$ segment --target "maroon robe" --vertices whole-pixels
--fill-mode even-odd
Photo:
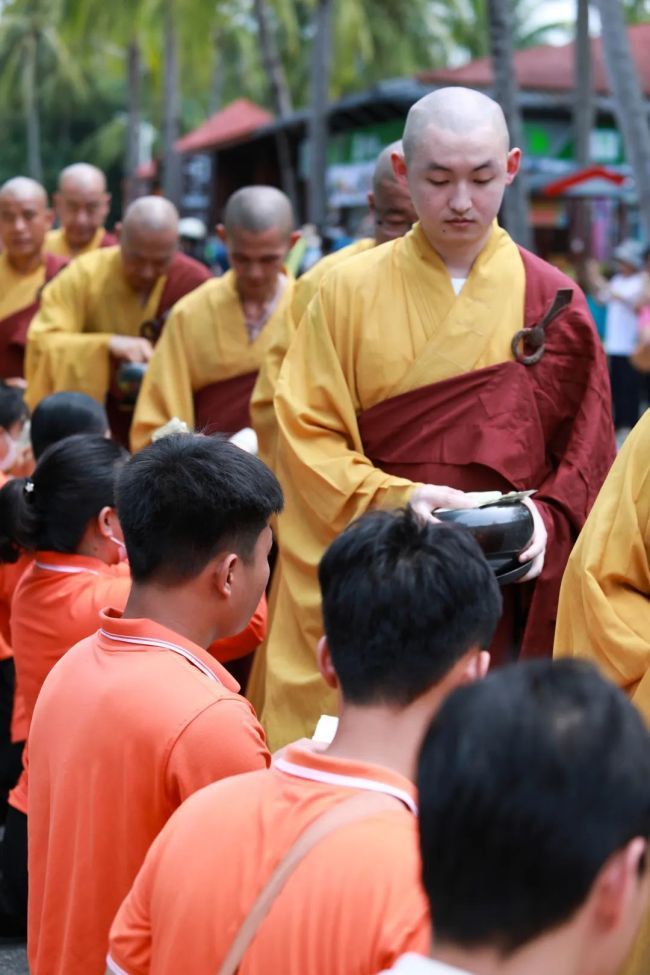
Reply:
[[[40,288],[34,301],[30,304],[0,321],[0,379],[24,378],[24,361],[27,336],[28,329],[32,319],[38,310],[40,302]],[[42,256],[45,267],[45,285],[68,263],[66,258],[60,257],[46,253]]]
[[[172,260],[166,275],[166,281],[153,319],[142,323],[139,334],[150,339],[154,345],[159,338],[170,310],[177,301],[210,279],[210,273],[204,265],[181,252],[177,252]],[[129,433],[135,402],[134,398],[124,396],[117,386],[116,375],[121,363],[114,360],[113,364],[111,385],[106,402],[106,407],[112,434],[120,442],[128,447]]]
[[[251,425],[250,412],[250,402],[258,372],[250,372],[210,384],[194,393],[195,428],[207,434],[219,433],[230,436],[243,428]]]
[[[118,244],[119,242],[118,238],[111,233],[106,230],[103,236],[100,241],[99,246],[100,248],[104,248],[114,246]]]
[[[546,327],[544,356],[530,367],[514,360],[474,371],[393,397],[363,412],[358,419],[364,450],[375,466],[391,474],[426,483],[448,485],[465,491],[538,489],[534,498],[549,532],[543,574],[534,582],[504,586],[504,612],[492,649],[496,662],[516,657],[551,656],[561,578],[572,547],[615,456],[610,390],[605,355],[580,289],[561,272],[521,248],[526,277],[524,320],[526,329],[541,321],[559,289],[569,287],[574,291],[571,304]]]

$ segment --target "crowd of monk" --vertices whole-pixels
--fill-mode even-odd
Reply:
[[[522,164],[499,106],[486,96],[458,87],[428,94],[410,109],[402,138],[378,156],[369,201],[375,235],[334,252],[294,279],[286,260],[298,237],[290,200],[273,186],[246,186],[229,197],[218,228],[231,267],[220,278],[178,249],[178,211],[162,196],[145,196],[128,205],[114,235],[105,229],[111,201],[102,172],[83,162],[62,171],[51,209],[45,188],[20,176],[0,186],[0,783],[4,832],[0,849],[0,939],[26,939],[31,975],[380,975],[646,975],[650,969],[650,626],[650,411],[616,454],[607,361],[581,290],[558,270],[516,244],[496,222],[503,196]],[[478,534],[445,521],[444,513],[474,510],[485,492],[516,493],[531,533],[514,554],[516,582],[499,578]]]

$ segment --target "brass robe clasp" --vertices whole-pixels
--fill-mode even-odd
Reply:
[[[545,348],[545,334],[546,328],[571,302],[573,295],[573,289],[566,288],[558,290],[550,307],[541,322],[529,328],[521,329],[514,335],[511,345],[512,352],[516,361],[530,367],[540,361],[544,354]],[[527,348],[533,351],[527,353]]]

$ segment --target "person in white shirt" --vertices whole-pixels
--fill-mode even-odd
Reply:
[[[482,681],[453,692],[430,725],[421,750],[418,775],[420,845],[423,883],[430,906],[435,938],[430,958],[404,954],[390,971],[395,975],[614,975],[623,964],[647,907],[650,881],[647,863],[650,828],[650,736],[640,717],[623,693],[583,662],[539,660],[499,669]]]
[[[617,263],[617,272],[607,285],[599,289],[598,298],[606,303],[606,318],[605,347],[609,360],[615,426],[618,432],[628,432],[639,420],[642,379],[630,362],[630,357],[637,347],[639,333],[638,320],[638,307],[645,290],[645,284],[643,248],[636,241],[629,239],[622,242],[615,250],[613,256]]]

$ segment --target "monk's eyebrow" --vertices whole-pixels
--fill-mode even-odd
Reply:
[[[451,169],[434,161],[433,161],[428,164],[427,168],[429,171],[433,170],[445,172],[451,172]],[[472,168],[472,172],[477,172],[483,169],[494,167],[494,163],[491,159]]]

